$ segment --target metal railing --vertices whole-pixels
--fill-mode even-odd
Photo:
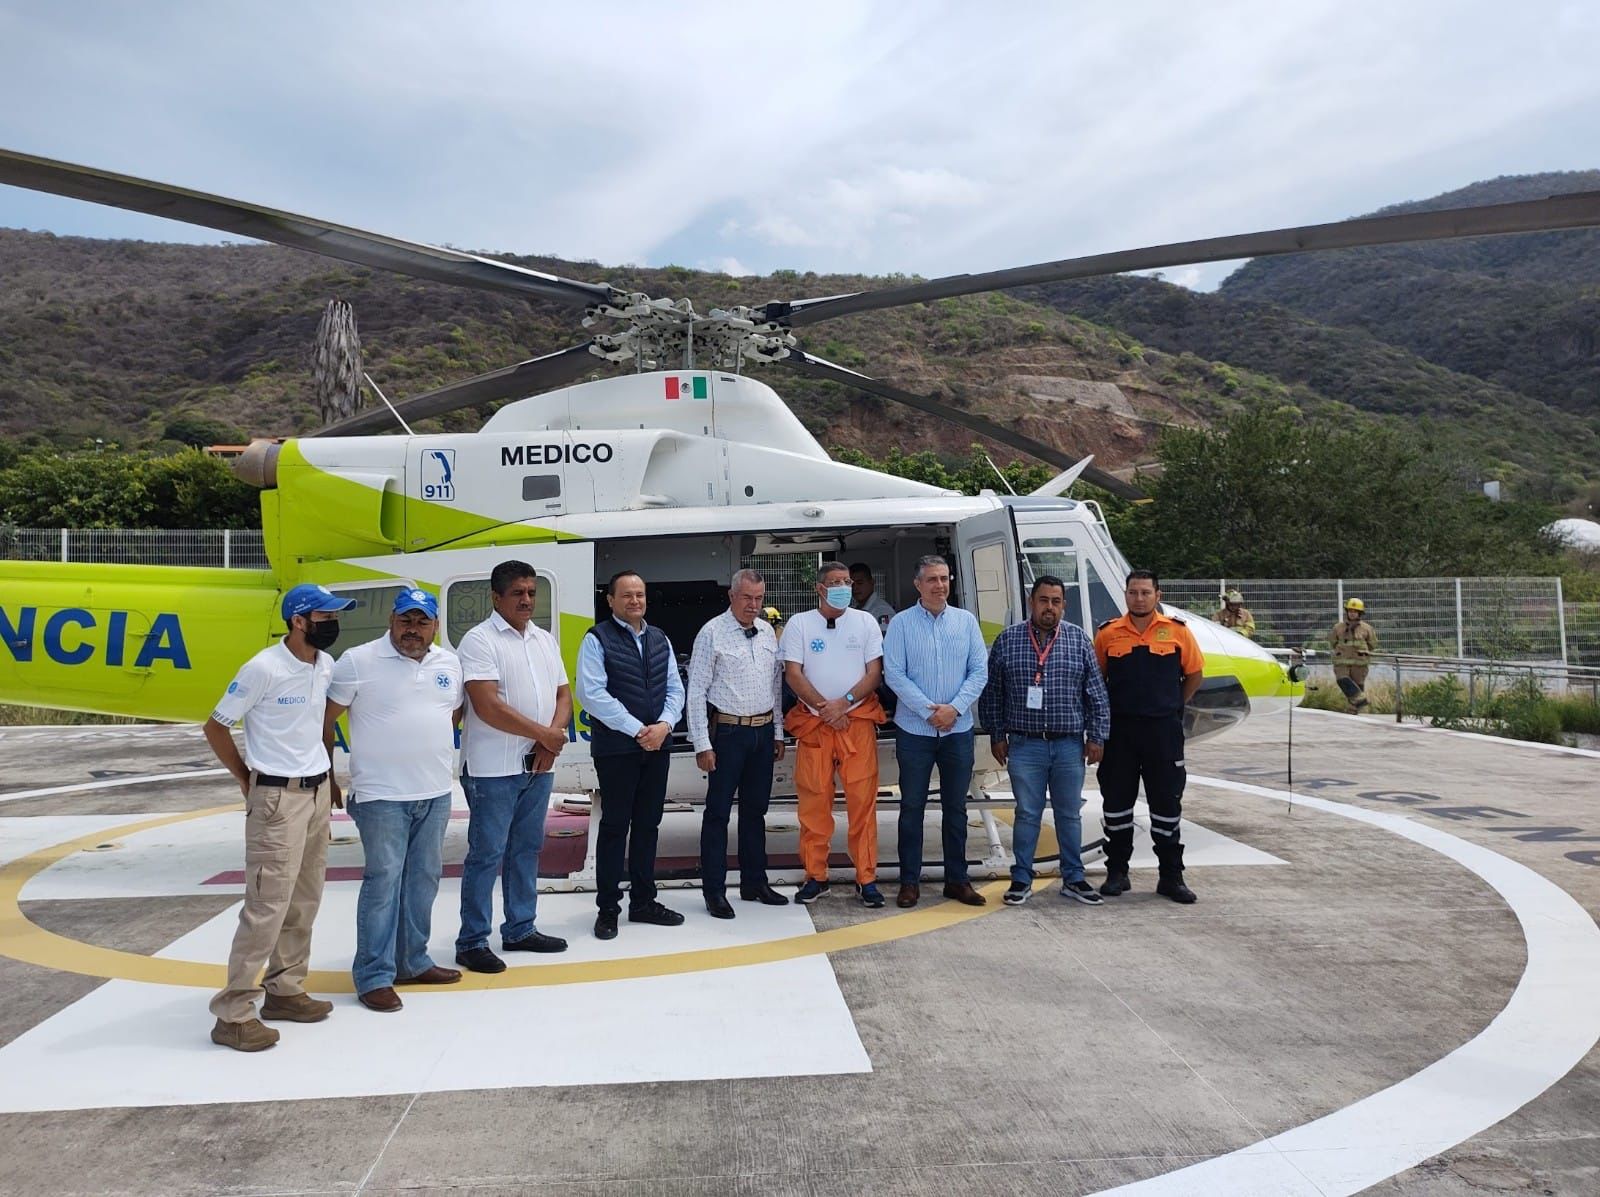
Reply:
[[[1324,647],[1348,597],[1361,597],[1385,652],[1444,658],[1568,662],[1569,640],[1559,577],[1505,578],[1303,579],[1244,579],[1238,578],[1162,580],[1163,599],[1207,617],[1215,616],[1228,589],[1240,590],[1257,623],[1256,640],[1267,648]]]
[[[37,529],[0,526],[0,559],[12,560],[262,569],[269,568],[260,530],[203,529],[185,530],[149,529]]]

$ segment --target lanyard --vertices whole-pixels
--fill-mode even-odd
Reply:
[[[1033,684],[1038,685],[1042,684],[1045,665],[1060,633],[1059,625],[1049,641],[1041,651],[1032,622],[1029,621],[1028,628],[1031,642],[1037,658],[1037,666]]]

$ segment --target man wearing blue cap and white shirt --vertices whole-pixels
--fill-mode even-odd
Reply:
[[[456,654],[433,643],[438,630],[437,599],[422,589],[404,589],[396,596],[386,635],[346,651],[334,667],[325,716],[329,736],[339,715],[349,709],[351,785],[345,802],[360,833],[365,860],[357,911],[357,941],[352,973],[359,1002],[377,1012],[397,1012],[403,1005],[393,986],[450,984],[460,981],[461,972],[436,965],[427,953],[432,911],[440,880],[455,761],[454,727],[463,703],[462,669]]]
[[[339,798],[329,774],[329,741],[325,736],[324,709],[334,662],[326,651],[339,636],[338,613],[356,605],[316,585],[305,584],[289,589],[280,606],[288,633],[244,663],[203,729],[209,746],[238,783],[246,803],[244,900],[229,959],[227,985],[209,1004],[217,1021],[210,1035],[214,1042],[245,1052],[273,1047],[280,1035],[256,1018],[255,1000],[262,998],[261,1018],[314,1023],[331,1013],[332,1003],[311,998],[304,992],[313,923],[323,891],[330,805]],[[241,755],[230,730],[243,721],[245,749]]]

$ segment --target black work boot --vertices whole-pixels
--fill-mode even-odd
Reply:
[[[1198,898],[1184,882],[1183,844],[1158,846],[1157,853],[1159,860],[1159,876],[1156,893],[1180,904],[1193,904]]]
[[[1099,888],[1099,893],[1104,897],[1117,897],[1131,889],[1128,870],[1126,866],[1108,865],[1106,879]]]

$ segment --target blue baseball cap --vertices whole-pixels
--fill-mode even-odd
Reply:
[[[349,610],[357,605],[354,599],[341,598],[318,584],[300,584],[290,589],[284,596],[281,606],[282,616],[286,621],[295,616],[321,611],[335,612]]]
[[[432,594],[420,589],[406,589],[397,594],[394,602],[393,614],[398,615],[413,611],[422,611],[431,619],[438,619],[438,601]]]

